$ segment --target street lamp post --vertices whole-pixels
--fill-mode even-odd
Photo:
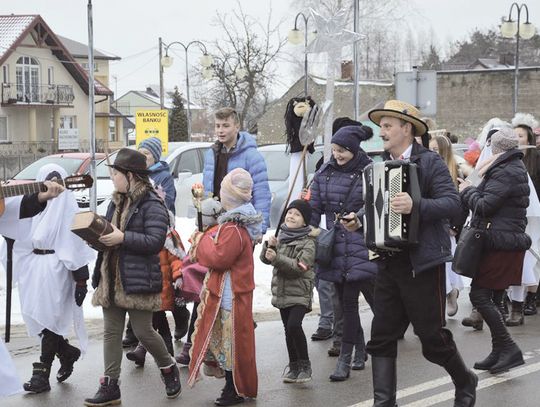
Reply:
[[[173,58],[168,55],[168,50],[171,46],[176,44],[181,46],[185,52],[186,85],[187,109],[187,121],[188,141],[191,141],[191,111],[190,104],[189,81],[189,76],[188,51],[191,46],[195,44],[200,48],[203,54],[200,60],[201,65],[206,68],[212,65],[214,59],[209,55],[205,46],[201,41],[194,40],[185,45],[181,42],[175,41],[168,44],[163,43],[160,37],[160,54],[162,45],[165,50],[165,56],[161,57],[160,55],[160,97],[163,102],[164,95],[163,82],[162,76],[163,74],[163,67],[167,68],[171,66],[173,62]]]
[[[308,37],[308,21],[311,16],[306,16],[301,11],[295,16],[294,28],[289,32],[288,37],[288,41],[296,46],[302,42],[302,32],[297,28],[298,22],[298,18],[302,17],[304,24],[305,29],[303,38],[305,47],[304,54],[305,52],[304,61],[304,92],[305,96],[308,96],[308,57],[307,53]]]
[[[501,33],[503,37],[508,38],[516,37],[515,67],[514,78],[514,88],[513,111],[514,115],[516,114],[518,105],[519,81],[519,49],[520,37],[524,39],[529,39],[533,37],[535,33],[535,28],[529,21],[529,13],[527,5],[523,3],[520,5],[514,2],[510,8],[508,19],[503,18],[503,22],[501,26]],[[526,22],[521,24],[521,13],[524,8],[526,15]],[[517,21],[512,20],[512,12],[515,6],[517,13]]]

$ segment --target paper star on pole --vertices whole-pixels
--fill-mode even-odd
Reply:
[[[354,44],[357,41],[364,37],[364,35],[343,28],[346,24],[346,11],[343,9],[338,10],[335,14],[327,18],[323,16],[315,10],[310,9],[311,14],[315,22],[317,34],[314,40],[309,45],[307,49],[307,53],[318,53],[338,50],[345,46]]]

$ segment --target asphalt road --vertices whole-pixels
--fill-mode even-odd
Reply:
[[[314,372],[312,382],[300,385],[282,383],[281,376],[287,361],[283,330],[280,321],[259,322],[256,332],[259,381],[259,397],[243,404],[247,406],[347,406],[372,407],[371,365],[369,360],[365,371],[351,372],[350,380],[340,383],[331,383],[328,379],[337,359],[328,357],[326,352],[331,341],[315,342],[309,341],[309,350]],[[484,372],[479,372],[479,385],[477,406],[504,407],[509,406],[532,407],[540,404],[540,316],[527,317],[525,326],[511,328],[511,333],[524,352],[527,359],[526,364],[509,372],[494,376]],[[422,357],[420,343],[410,328],[399,345],[398,372],[398,402],[400,407],[453,406],[453,385],[443,369],[428,362]],[[224,381],[206,377],[193,388],[185,386],[180,397],[173,401],[165,399],[164,388],[157,369],[150,356],[144,368],[136,368],[125,358],[123,362],[121,384],[123,406],[212,406],[223,385]],[[101,325],[99,321],[89,323],[91,335],[89,351],[85,358],[77,363],[72,377],[62,384],[51,382],[52,388],[50,392],[38,395],[17,395],[0,401],[0,407],[63,407],[82,406],[83,399],[95,393],[103,366],[100,336]],[[465,292],[459,298],[460,310],[456,316],[448,319],[448,326],[454,334],[455,339],[466,363],[471,366],[476,361],[484,358],[490,352],[490,337],[486,327],[482,332],[460,326],[460,319],[471,311]],[[31,363],[37,360],[39,353],[36,340],[24,338],[24,331],[20,328],[15,330],[15,336],[8,346],[12,353],[21,378],[28,379],[31,373]],[[363,306],[361,315],[364,328],[368,338],[371,318],[371,311]],[[308,337],[316,329],[317,316],[308,316],[305,321],[305,330]],[[186,381],[187,369],[181,368],[182,384]],[[54,362],[53,373],[58,369],[58,362]],[[177,341],[178,352],[182,344]]]

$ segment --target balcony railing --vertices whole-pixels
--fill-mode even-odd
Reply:
[[[72,105],[74,98],[73,87],[70,85],[45,85],[23,86],[19,84],[9,83],[3,83],[1,90],[1,102],[3,105],[16,104],[38,104],[61,105]]]

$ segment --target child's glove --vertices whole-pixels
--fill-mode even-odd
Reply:
[[[86,284],[86,280],[82,282],[77,282],[77,284],[75,288],[75,295],[74,295],[77,306],[81,307],[88,291]]]

